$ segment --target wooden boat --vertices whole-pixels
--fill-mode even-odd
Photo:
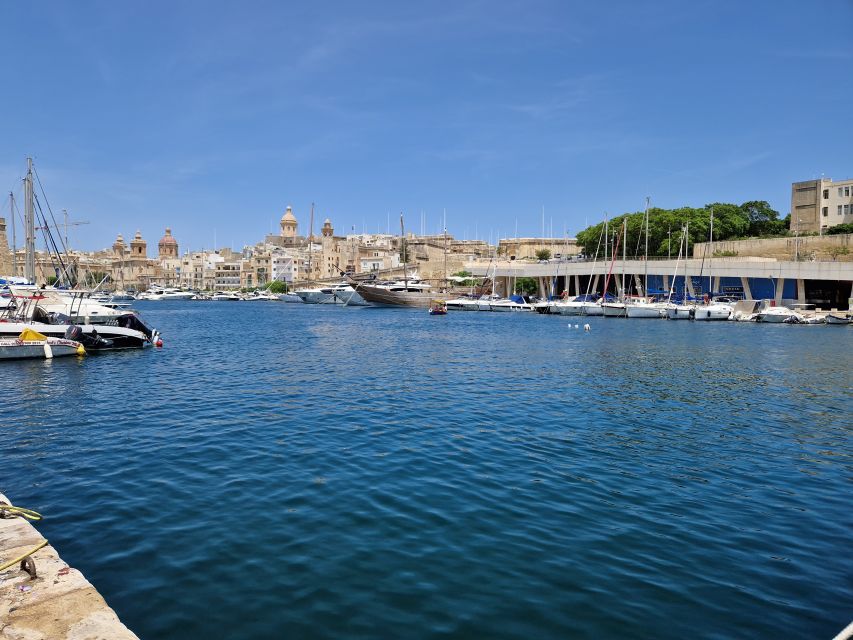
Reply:
[[[85,355],[85,349],[81,343],[71,340],[46,336],[29,328],[25,328],[17,338],[0,338],[0,360],[27,359],[50,359],[56,357],[78,355]]]

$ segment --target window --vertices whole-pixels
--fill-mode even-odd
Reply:
[[[838,205],[837,208],[837,214],[840,215],[842,214],[842,205]]]
[[[823,192],[823,199],[828,199],[829,197],[829,189],[824,189]]]
[[[844,195],[845,197],[849,197],[850,195],[850,188],[849,186],[844,188]]]
[[[842,187],[838,187],[838,196],[841,197],[842,197],[843,188]]]
[[[828,207],[823,207],[822,210],[822,215],[825,217],[829,216],[828,215]]]
[[[844,207],[844,212],[843,210],[844,215],[848,215],[849,213],[850,205],[845,204]]]

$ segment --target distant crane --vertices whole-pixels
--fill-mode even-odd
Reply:
[[[69,250],[68,237],[68,226],[78,226],[90,224],[90,221],[69,221],[67,209],[63,209],[64,223],[64,241],[67,252]]]

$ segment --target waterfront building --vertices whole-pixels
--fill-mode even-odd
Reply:
[[[510,260],[536,259],[537,251],[548,250],[552,258],[568,257],[578,255],[580,251],[575,238],[540,238],[530,237],[528,238],[507,238],[499,240],[497,251],[498,255]]]
[[[826,178],[792,183],[791,192],[791,213],[790,230],[797,234],[817,232],[821,233],[836,225],[853,223],[853,179],[836,181]]]

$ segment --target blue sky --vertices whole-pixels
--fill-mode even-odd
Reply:
[[[789,211],[790,182],[821,176],[853,178],[853,1],[662,2],[478,1],[448,2],[6,2],[1,8],[0,189],[16,188],[28,154],[34,157],[52,207],[92,223],[72,230],[72,244],[89,250],[110,245],[119,231],[127,237],[138,228],[153,245],[169,225],[184,249],[218,245],[239,247],[262,239],[290,203],[305,232],[311,201],[316,202],[315,230],[328,215],[339,232],[397,229],[401,210],[411,231],[438,232],[444,208],[450,233],[469,238],[541,234],[543,206],[548,231],[573,234],[604,215],[642,209],[645,196],[661,207],[765,199],[784,215]]]

